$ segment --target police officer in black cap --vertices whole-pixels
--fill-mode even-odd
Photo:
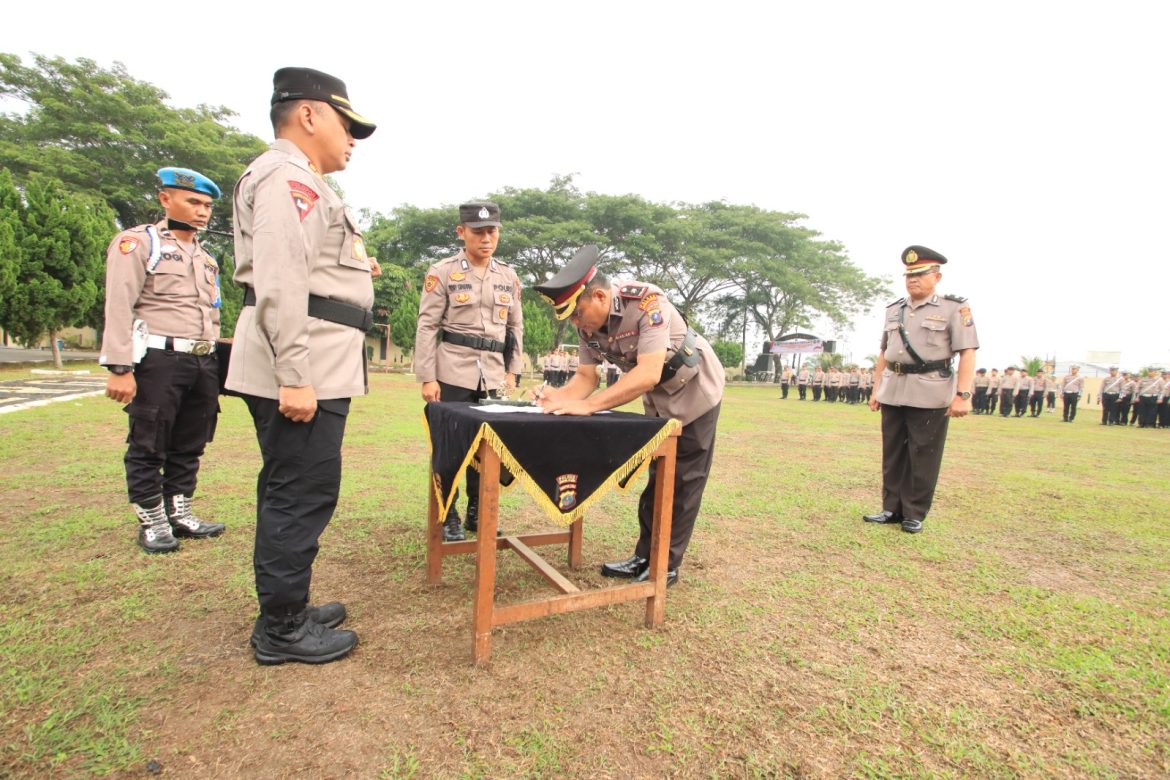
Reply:
[[[263,464],[258,479],[254,566],[260,613],[251,637],[257,662],[264,664],[291,662],[324,663],[343,657],[358,644],[355,632],[335,629],[346,617],[345,607],[337,602],[311,607],[307,604],[319,537],[335,512],[341,478],[341,448],[351,397],[367,393],[364,346],[365,333],[372,324],[372,264],[354,220],[324,177],[347,167],[356,140],[370,136],[376,125],[353,110],[343,81],[308,68],[284,68],[276,72],[270,114],[277,141],[245,170],[235,189],[236,282],[245,288],[226,385],[243,396],[254,421]]]

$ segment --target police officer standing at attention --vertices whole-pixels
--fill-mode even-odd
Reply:
[[[158,196],[167,218],[155,224],[136,226],[115,236],[107,251],[105,322],[100,363],[108,369],[106,396],[125,405],[131,427],[124,461],[130,502],[139,520],[138,544],[148,553],[166,553],[180,548],[176,537],[204,538],[222,534],[224,524],[204,522],[191,513],[200,459],[214,432],[218,411],[219,375],[214,343],[220,334],[219,264],[201,246],[196,234],[209,223],[213,200],[221,198],[220,188],[206,176],[190,169],[167,167],[157,171],[162,186]]]
[[[810,380],[810,374],[807,365],[802,365],[801,369],[797,376],[797,385],[800,401],[806,400],[807,390]]]
[[[940,296],[934,291],[941,276],[939,268],[948,261],[941,254],[922,246],[910,246],[902,254],[908,297],[894,302],[887,308],[876,374],[874,398],[870,402],[871,410],[882,412],[883,463],[883,511],[863,518],[868,523],[900,523],[904,532],[919,533],[930,509],[940,469],[949,419],[970,413],[976,349],[979,345],[970,308],[964,298],[952,295]],[[952,356],[959,354],[957,377],[952,365]]]
[[[276,70],[270,116],[277,140],[244,173],[234,190],[236,281],[245,288],[244,306],[239,315],[226,386],[242,395],[253,418],[263,463],[257,483],[257,525],[253,559],[260,613],[251,640],[259,664],[291,662],[325,663],[345,656],[358,644],[355,632],[335,629],[346,617],[345,607],[337,602],[309,607],[312,566],[318,550],[318,539],[334,513],[341,483],[341,447],[352,396],[367,394],[364,338],[372,323],[372,267],[354,219],[324,177],[346,168],[357,140],[372,135],[376,125],[353,110],[343,81],[307,67]]]
[[[986,369],[981,368],[976,371],[974,383],[973,414],[980,415],[986,413],[989,382]]]
[[[523,330],[520,281],[513,268],[494,258],[501,224],[499,206],[486,201],[461,204],[456,232],[465,247],[456,254],[430,266],[424,280],[416,332],[414,368],[424,401],[472,402],[516,387],[515,375],[523,371]],[[479,474],[473,469],[467,470],[467,531],[476,532],[478,523]],[[444,523],[444,541],[459,541],[465,538],[453,500]]]
[[[1114,424],[1119,399],[1124,382],[1124,378],[1118,374],[1118,366],[1110,366],[1109,375],[1102,381],[1101,388],[1102,414],[1101,425]]]
[[[1063,409],[1062,422],[1071,422],[1075,421],[1077,403],[1084,387],[1084,377],[1079,375],[1079,366],[1073,365],[1070,370],[1070,374],[1065,376],[1061,382],[1061,388],[1063,403]]]
[[[710,344],[688,325],[658,287],[638,282],[613,284],[597,270],[598,248],[592,244],[581,248],[562,270],[535,289],[554,306],[557,319],[569,318],[580,334],[580,366],[565,387],[535,395],[546,413],[586,415],[621,406],[641,395],[647,415],[677,418],[683,426],[678,442],[673,497],[674,503],[667,576],[667,586],[674,585],[696,521],[713,458],[714,442],[725,380],[723,369]],[[602,576],[648,580],[656,464],[651,462],[649,482],[639,501],[640,535],[633,555],[628,560],[603,564]],[[594,366],[604,358],[616,363],[625,373],[617,385],[596,393]]]

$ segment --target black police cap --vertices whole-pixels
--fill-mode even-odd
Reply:
[[[496,203],[486,202],[475,202],[462,204],[459,208],[459,221],[468,227],[475,228],[491,226],[500,227],[500,209]]]
[[[913,245],[906,248],[901,255],[901,259],[905,267],[904,276],[915,275],[928,272],[932,270],[936,270],[938,266],[947,263],[946,257],[930,248],[918,245]]]
[[[286,67],[276,71],[273,78],[274,90],[271,100],[271,104],[293,100],[314,100],[326,102],[351,120],[350,132],[355,139],[366,139],[376,130],[376,124],[371,120],[357,113],[350,102],[344,82],[333,76],[310,68]]]
[[[596,264],[599,257],[599,248],[595,245],[587,245],[578,250],[566,266],[544,283],[534,286],[535,290],[547,301],[554,306],[556,319],[563,320],[570,316],[575,308],[577,300],[588,281],[596,274]]]

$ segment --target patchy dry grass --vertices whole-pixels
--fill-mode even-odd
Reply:
[[[198,509],[230,526],[222,539],[186,543],[178,555],[152,558],[139,553],[124,498],[121,458],[126,421],[115,405],[98,397],[0,416],[0,599],[0,776],[142,775],[153,760],[167,777],[1001,777],[1034,776],[1145,777],[1170,774],[1170,536],[1165,532],[1170,432],[1100,428],[1088,415],[1070,427],[1051,419],[970,418],[953,424],[936,507],[920,537],[859,522],[880,493],[878,417],[860,408],[777,400],[775,388],[732,387],[722,415],[714,472],[680,586],[670,591],[664,628],[643,629],[640,605],[627,604],[498,629],[490,668],[470,666],[472,560],[448,559],[440,587],[424,584],[425,443],[416,388],[407,378],[381,375],[351,414],[342,498],[316,566],[314,595],[346,602],[363,643],[349,659],[322,667],[257,667],[246,644],[255,610],[250,565],[256,446],[243,403],[229,398],[201,475]],[[582,588],[603,587],[597,563],[630,554],[636,530],[633,496],[613,495],[586,521],[585,568],[569,574]],[[500,600],[514,601],[546,593],[542,580],[512,557],[500,556]],[[503,523],[513,530],[547,525],[521,490],[505,494]]]

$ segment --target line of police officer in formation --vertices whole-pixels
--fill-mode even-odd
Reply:
[[[1001,417],[1040,416],[1044,409],[1054,413],[1057,397],[1061,400],[1062,422],[1075,422],[1078,404],[1085,391],[1085,379],[1078,366],[1073,365],[1068,374],[1058,379],[1048,375],[1041,369],[1029,374],[1027,370],[1009,365],[1001,375],[997,369],[978,369],[975,380],[974,414],[993,415],[998,411]],[[1154,368],[1141,372],[1121,372],[1114,365],[1102,380],[1099,390],[1102,411],[1099,425],[1130,425],[1143,428],[1170,427],[1170,372]]]
[[[819,402],[823,399],[831,403],[837,402],[854,405],[868,403],[872,395],[874,380],[873,370],[855,368],[846,370],[830,367],[827,371],[818,366],[811,369],[807,366],[801,366],[798,370],[788,365],[782,369],[780,378],[781,392],[781,399],[787,399],[791,387],[796,387],[800,401],[807,400],[811,396],[812,401]]]

